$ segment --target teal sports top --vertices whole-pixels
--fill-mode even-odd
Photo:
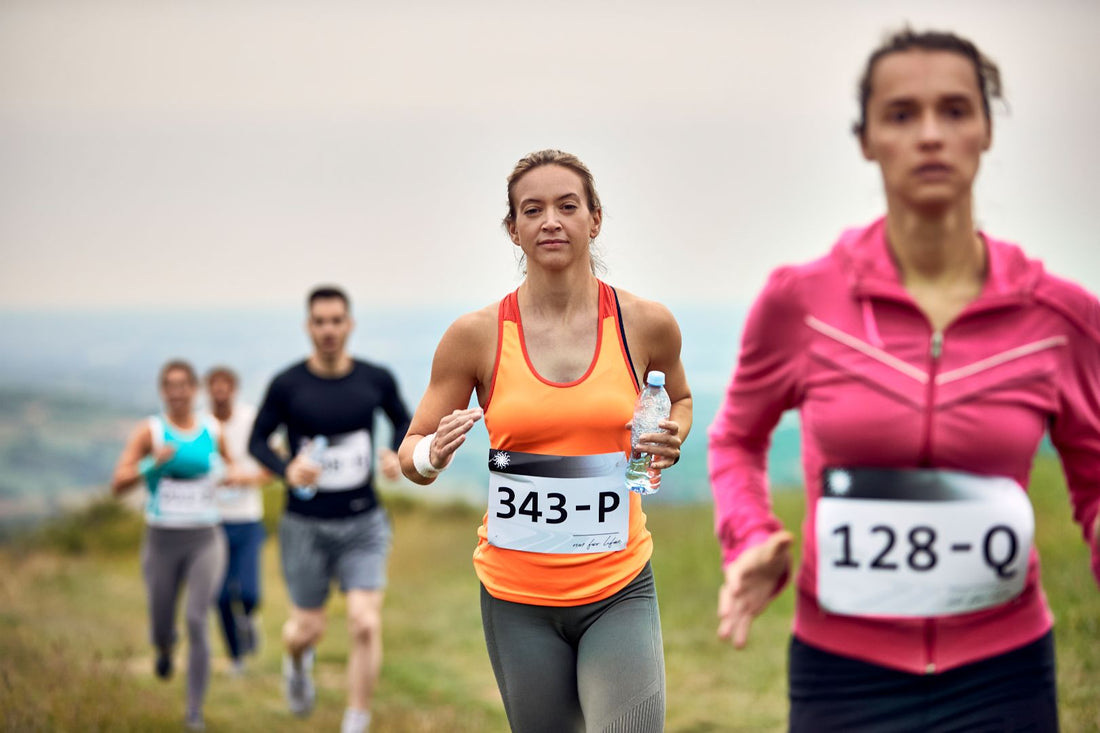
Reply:
[[[181,430],[159,415],[148,418],[154,452],[166,445],[175,446],[175,453],[168,461],[144,471],[148,492],[145,515],[148,525],[164,527],[200,527],[217,525],[221,519],[217,509],[215,488],[225,469],[218,448],[219,428],[215,422],[207,418],[200,419],[196,428],[189,431]]]

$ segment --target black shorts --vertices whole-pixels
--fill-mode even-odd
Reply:
[[[1027,731],[1031,733],[1053,733],[1058,731],[1054,642],[1052,630],[1036,641],[1009,652],[937,674],[922,675],[903,672],[823,651],[792,637],[789,653],[790,732],[795,733],[893,733],[918,732],[999,733],[1003,731]]]

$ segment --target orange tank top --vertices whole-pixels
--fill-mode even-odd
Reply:
[[[621,330],[616,295],[611,287],[600,280],[596,351],[587,372],[573,383],[554,383],[539,376],[532,365],[526,349],[516,291],[501,300],[498,321],[498,351],[484,417],[492,449],[562,456],[584,456],[629,451],[630,435],[625,426],[631,419],[638,389]],[[478,532],[479,542],[474,554],[474,566],[480,580],[492,596],[507,601],[546,606],[574,606],[606,599],[627,585],[644,566],[652,554],[652,540],[638,494],[629,491],[628,534],[625,548],[617,551],[570,554],[527,552],[496,547],[488,541],[488,512]]]

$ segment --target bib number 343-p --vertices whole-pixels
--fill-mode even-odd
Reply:
[[[1034,532],[1034,515],[1026,493],[1013,479],[931,469],[905,470],[828,468],[823,475],[823,493],[817,504],[816,523],[819,604],[828,612],[860,616],[925,617],[963,613],[999,605],[1017,596],[1024,587]]]
[[[570,554],[618,551],[626,548],[629,528],[629,501],[623,479],[626,463],[625,455],[620,452],[595,455],[566,457],[497,450],[490,450],[489,464],[490,472],[487,532],[489,542],[498,547],[529,552]]]

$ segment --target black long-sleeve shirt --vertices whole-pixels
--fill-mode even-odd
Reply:
[[[317,518],[341,518],[369,511],[379,504],[373,488],[373,430],[376,410],[382,410],[393,426],[392,448],[396,451],[407,431],[411,417],[399,394],[395,379],[387,369],[355,358],[350,373],[336,378],[325,378],[310,372],[305,361],[292,365],[273,379],[259,409],[249,441],[249,452],[271,471],[283,477],[288,463],[269,446],[269,437],[285,425],[290,452],[294,454],[307,442],[318,436],[326,436],[329,445],[322,459],[323,470],[314,497],[305,500],[292,491],[288,492],[286,512]]]

